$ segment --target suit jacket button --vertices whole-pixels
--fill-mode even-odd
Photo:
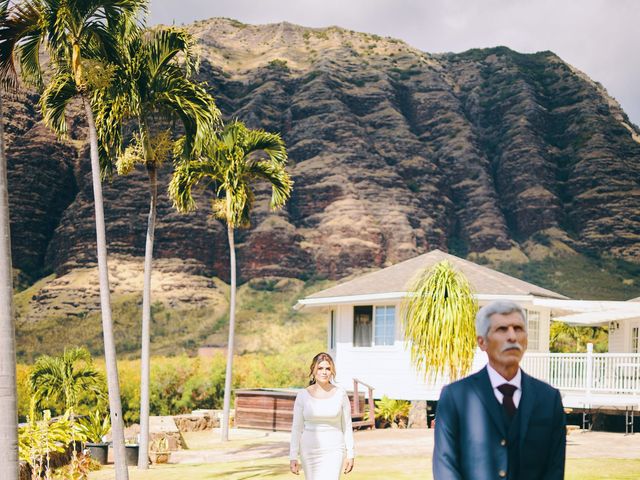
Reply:
[[[504,439],[503,438],[500,442],[501,447],[502,446],[506,446],[507,445],[507,441]]]
[[[500,470],[498,473],[501,478],[502,478],[506,477],[507,473],[503,470]]]

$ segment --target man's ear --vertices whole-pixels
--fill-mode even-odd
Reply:
[[[477,342],[479,347],[482,351],[486,351],[487,349],[487,345],[486,340],[484,337],[480,336],[477,337]]]

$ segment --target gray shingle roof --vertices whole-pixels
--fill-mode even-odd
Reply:
[[[561,299],[568,298],[562,295],[516,278],[438,250],[434,250],[430,252],[377,271],[363,275],[354,279],[308,296],[307,299],[315,299],[359,295],[381,294],[407,291],[416,275],[424,269],[429,268],[443,260],[447,260],[469,280],[476,294],[511,295],[531,295]]]

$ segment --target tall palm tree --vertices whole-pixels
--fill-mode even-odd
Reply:
[[[59,402],[64,404],[65,411],[76,408],[81,394],[88,391],[92,392],[99,398],[103,397],[105,380],[103,376],[93,365],[90,353],[84,347],[65,349],[62,355],[58,357],[44,355],[38,358],[28,378],[29,386],[36,404],[41,409],[46,403],[50,405]]]
[[[147,0],[24,0],[10,7],[0,30],[0,75],[15,75],[14,59],[18,60],[23,78],[38,87],[44,87],[43,75],[39,55],[41,46],[49,53],[52,78],[42,93],[40,105],[44,121],[60,135],[67,134],[65,115],[67,105],[76,97],[82,102],[87,119],[95,210],[97,255],[100,287],[100,298],[114,450],[116,480],[129,479],[125,458],[124,430],[111,311],[99,148],[94,118],[93,92],[111,81],[109,61],[118,57],[117,39],[113,32],[119,32],[118,25],[133,22],[146,10]]]
[[[18,454],[16,370],[15,345],[15,331],[13,311],[13,294],[9,207],[8,198],[7,167],[4,139],[4,123],[2,97],[0,94],[0,478],[10,480],[18,480],[19,473]],[[0,22],[5,21],[9,0],[1,0],[0,5]],[[11,79],[2,75],[0,88],[13,87]]]
[[[476,347],[475,316],[478,309],[477,303],[467,279],[445,260],[419,274],[404,304],[405,322],[405,337],[409,342],[412,364],[427,377],[434,378],[441,374],[448,375],[452,381],[467,374],[471,367]]]
[[[207,157],[182,164],[177,167],[169,187],[169,193],[177,210],[185,212],[196,208],[191,189],[201,181],[209,181],[216,186],[216,198],[211,202],[215,215],[226,223],[230,255],[231,286],[228,345],[221,436],[223,441],[228,441],[228,435],[232,372],[234,346],[236,287],[236,264],[234,234],[235,228],[248,226],[250,213],[254,200],[252,185],[256,180],[263,180],[271,184],[272,192],[270,206],[274,209],[282,207],[290,195],[293,183],[286,170],[287,154],[284,143],[280,136],[260,130],[249,130],[240,121],[232,121],[214,140],[208,148]]]
[[[198,157],[209,134],[214,131],[219,121],[220,114],[213,99],[204,88],[188,79],[197,62],[193,49],[193,39],[185,30],[173,28],[164,28],[157,30],[136,30],[134,35],[125,35],[119,62],[115,66],[115,75],[118,80],[109,88],[101,90],[98,104],[103,106],[96,116],[98,133],[107,149],[119,150],[122,143],[120,136],[122,122],[128,118],[135,119],[138,129],[132,142],[123,153],[119,152],[117,167],[119,174],[126,174],[132,171],[136,164],[142,164],[148,175],[150,201],[145,249],[142,318],[141,351],[141,378],[140,435],[138,469],[148,469],[149,427],[151,284],[153,250],[156,220],[158,191],[157,178],[159,168],[173,150],[182,160]],[[170,130],[152,131],[153,121],[167,122],[175,118],[181,122],[185,131],[184,136],[174,142]]]

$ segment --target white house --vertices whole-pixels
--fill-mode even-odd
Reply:
[[[410,361],[410,355],[403,337],[403,321],[400,317],[401,305],[417,274],[443,260],[447,260],[470,280],[480,306],[497,299],[509,299],[517,302],[524,308],[528,318],[529,345],[522,367],[531,374],[554,384],[563,391],[565,406],[577,407],[602,403],[640,406],[640,355],[627,353],[616,359],[597,357],[616,354],[549,354],[550,320],[566,317],[580,323],[576,315],[612,313],[630,315],[640,321],[640,302],[600,302],[576,301],[554,292],[438,250],[430,252],[372,273],[366,274],[309,296],[299,301],[295,308],[321,308],[327,312],[328,331],[327,348],[336,361],[338,383],[349,389],[356,378],[374,387],[377,399],[385,395],[391,398],[413,400],[437,400],[445,379],[429,382],[417,374]],[[474,371],[486,364],[486,355],[478,350],[474,363]],[[630,346],[638,351],[638,327],[630,324],[631,332],[636,332]],[[608,317],[601,322],[610,322]]]

